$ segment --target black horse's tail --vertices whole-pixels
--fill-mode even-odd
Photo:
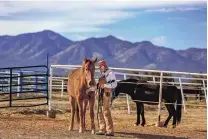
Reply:
[[[177,107],[176,111],[177,115],[177,124],[179,124],[181,120],[182,114],[182,97],[181,92],[178,88],[177,90],[178,94],[177,101]]]

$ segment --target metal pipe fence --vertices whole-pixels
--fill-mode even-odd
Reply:
[[[40,65],[36,66],[18,67],[0,68],[0,96],[2,96],[0,102],[4,102],[8,101],[10,105],[6,106],[1,106],[1,103],[0,106],[1,108],[6,107],[17,107],[17,106],[18,105],[13,105],[13,101],[23,100],[38,99],[44,99],[47,101],[45,102],[37,105],[43,105],[48,104],[48,67],[44,65]],[[31,71],[23,72],[22,68],[23,69],[32,69],[30,70],[38,69],[42,71],[39,73]],[[25,97],[25,94],[31,94],[27,97]],[[5,100],[5,95],[9,95],[9,99],[7,96]],[[14,94],[15,95],[17,96],[15,98]],[[22,105],[18,106],[19,107],[22,107],[20,106]],[[19,96],[22,95],[21,97]]]
[[[164,71],[154,70],[136,69],[120,68],[110,67],[110,69],[114,70],[117,77],[118,76],[123,76],[123,79],[127,79],[129,77],[148,77],[152,79],[147,81],[149,83],[153,83],[158,84],[160,85],[160,89],[159,102],[157,102],[159,107],[158,112],[158,122],[160,119],[161,104],[162,88],[163,84],[165,84],[169,83],[170,85],[174,85],[178,87],[181,91],[184,110],[185,113],[186,111],[186,107],[184,95],[184,89],[194,89],[203,91],[206,101],[207,103],[207,97],[206,99],[207,93],[207,74],[197,73],[182,72],[172,71]],[[53,77],[53,69],[60,69],[71,70],[82,67],[79,65],[51,65],[50,70],[50,74],[49,85],[50,89],[49,93],[50,95],[49,110],[51,110],[51,99],[52,91],[53,89],[57,89],[61,90],[61,96],[63,96],[64,90],[67,86],[67,84],[65,81],[68,79],[65,77]],[[149,72],[161,74],[159,76],[157,75],[149,75],[139,74],[127,73],[130,72]],[[126,95],[127,101],[128,114],[130,114],[131,110],[130,112],[129,96]],[[201,83],[193,83],[187,82],[191,80],[197,80],[203,82]],[[168,82],[163,81],[163,79],[174,79],[174,81]],[[176,74],[180,76],[166,76],[163,74]],[[189,77],[183,77],[184,75],[189,76],[200,76],[199,78],[193,77],[195,78]],[[96,71],[94,72],[98,73],[98,67],[96,67]],[[62,82],[59,84],[60,83],[53,84],[56,80],[56,82]],[[175,79],[179,80],[176,83]],[[157,82],[156,79],[160,79]],[[138,101],[140,100],[135,100]]]

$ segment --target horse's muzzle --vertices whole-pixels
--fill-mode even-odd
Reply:
[[[92,92],[96,91],[96,86],[93,86],[89,88],[85,91],[87,92],[85,93]]]

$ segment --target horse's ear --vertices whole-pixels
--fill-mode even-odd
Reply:
[[[86,63],[87,61],[87,59],[85,55],[83,62]]]

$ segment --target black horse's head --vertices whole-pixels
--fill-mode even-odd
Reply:
[[[129,79],[119,81],[116,88],[114,90],[114,95],[112,99],[113,100],[118,97],[120,93],[125,93],[131,95],[130,93],[135,89],[137,84],[136,84],[139,80],[133,78],[129,78]]]

